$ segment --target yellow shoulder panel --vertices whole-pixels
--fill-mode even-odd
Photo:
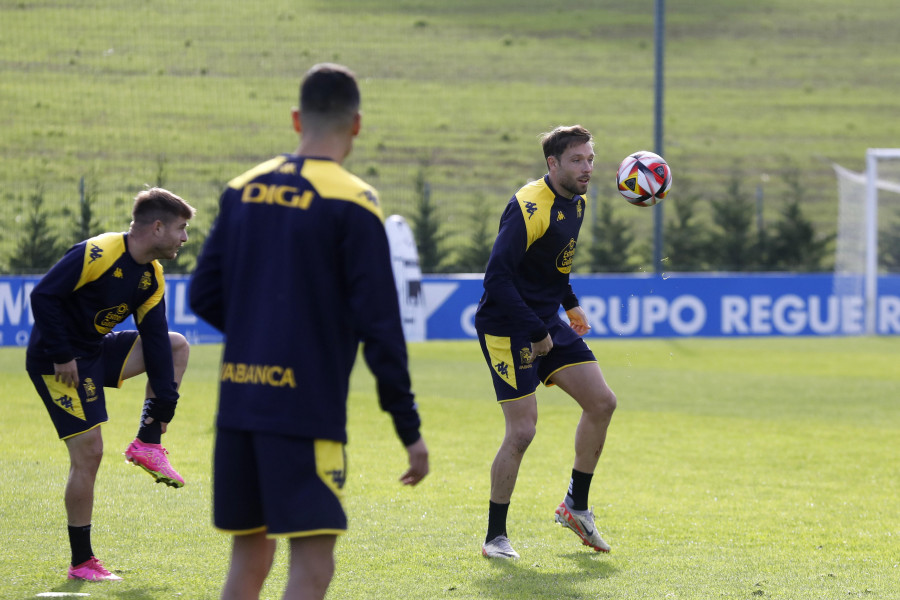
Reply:
[[[322,198],[350,201],[368,210],[374,214],[383,222],[384,218],[379,202],[377,191],[362,180],[349,172],[336,162],[326,160],[306,159],[301,170],[301,176],[308,181]]]
[[[553,193],[542,178],[524,186],[516,194],[516,198],[522,211],[527,233],[527,249],[549,229],[551,211],[555,197]]]
[[[76,290],[88,283],[95,280],[108,270],[111,266],[125,251],[124,233],[106,233],[86,240],[81,276],[75,288]]]
[[[274,171],[287,160],[285,156],[279,156],[258,165],[245,173],[234,178],[228,183],[228,187],[235,189],[240,189],[250,181],[261,175]]]
[[[149,311],[160,303],[164,296],[165,290],[165,282],[163,274],[163,268],[161,264],[157,259],[150,263],[154,271],[154,277],[159,282],[159,286],[152,296],[145,301],[135,312],[135,318],[137,323],[141,322],[146,314]]]

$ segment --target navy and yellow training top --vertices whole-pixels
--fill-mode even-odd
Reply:
[[[390,413],[400,439],[408,446],[419,439],[419,418],[410,387],[405,343],[383,217],[375,190],[331,160],[281,155],[230,181],[221,198],[220,210],[197,264],[190,286],[190,304],[195,313],[225,334],[217,425],[222,428],[265,432],[346,442],[346,405],[350,375],[361,340],[365,359],[376,380],[381,407]]]
[[[27,351],[27,362],[36,369],[49,368],[50,363],[62,364],[80,357],[90,357],[99,351],[102,337],[132,314],[140,334],[149,383],[160,400],[174,402],[178,399],[164,298],[165,284],[162,265],[156,260],[146,264],[138,264],[128,251],[128,233],[106,233],[74,245],[45,275],[34,288],[30,296],[34,324]]]
[[[579,305],[569,282],[578,235],[585,212],[585,199],[577,195],[571,199],[558,195],[550,184],[549,175],[525,185],[511,198],[501,217],[499,229],[484,276],[484,291],[475,316],[475,326],[480,331],[500,337],[526,333],[534,343],[547,336],[547,322],[558,314],[560,304],[567,310]]]

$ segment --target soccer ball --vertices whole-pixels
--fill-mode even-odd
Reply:
[[[671,187],[672,181],[671,169],[663,158],[653,152],[645,151],[638,151],[625,158],[620,164],[617,174],[617,189],[632,205],[646,207],[655,205],[665,197]]]

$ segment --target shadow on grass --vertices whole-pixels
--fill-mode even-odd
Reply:
[[[583,589],[588,582],[607,579],[617,573],[618,569],[609,563],[606,555],[577,552],[560,556],[571,561],[571,567],[547,567],[521,560],[490,560],[493,574],[476,582],[476,586],[486,595],[498,598],[527,598],[531,600],[557,600],[567,598],[582,598],[595,597],[590,590]]]
[[[151,587],[137,588],[129,587],[123,582],[88,582],[80,580],[69,580],[52,588],[49,595],[42,596],[38,593],[26,597],[22,600],[34,600],[45,597],[70,598],[86,597],[97,598],[119,598],[125,600],[152,600],[171,595],[171,590],[167,587]]]

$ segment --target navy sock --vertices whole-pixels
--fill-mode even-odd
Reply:
[[[140,426],[137,434],[137,438],[144,443],[157,444],[161,444],[161,424],[157,418],[149,425],[145,425],[145,420],[153,399],[146,399],[142,412],[140,422]]]
[[[570,501],[567,503],[571,509],[581,511],[588,509],[588,496],[593,473],[584,473],[573,469],[567,496]]]
[[[68,526],[68,532],[71,550],[72,558],[71,562],[72,566],[76,566],[90,559],[93,555],[93,551],[91,545],[91,524],[84,526]]]
[[[489,504],[489,520],[487,533],[485,542],[488,542],[500,535],[507,536],[506,521],[509,507],[509,503],[501,504],[491,501]]]

